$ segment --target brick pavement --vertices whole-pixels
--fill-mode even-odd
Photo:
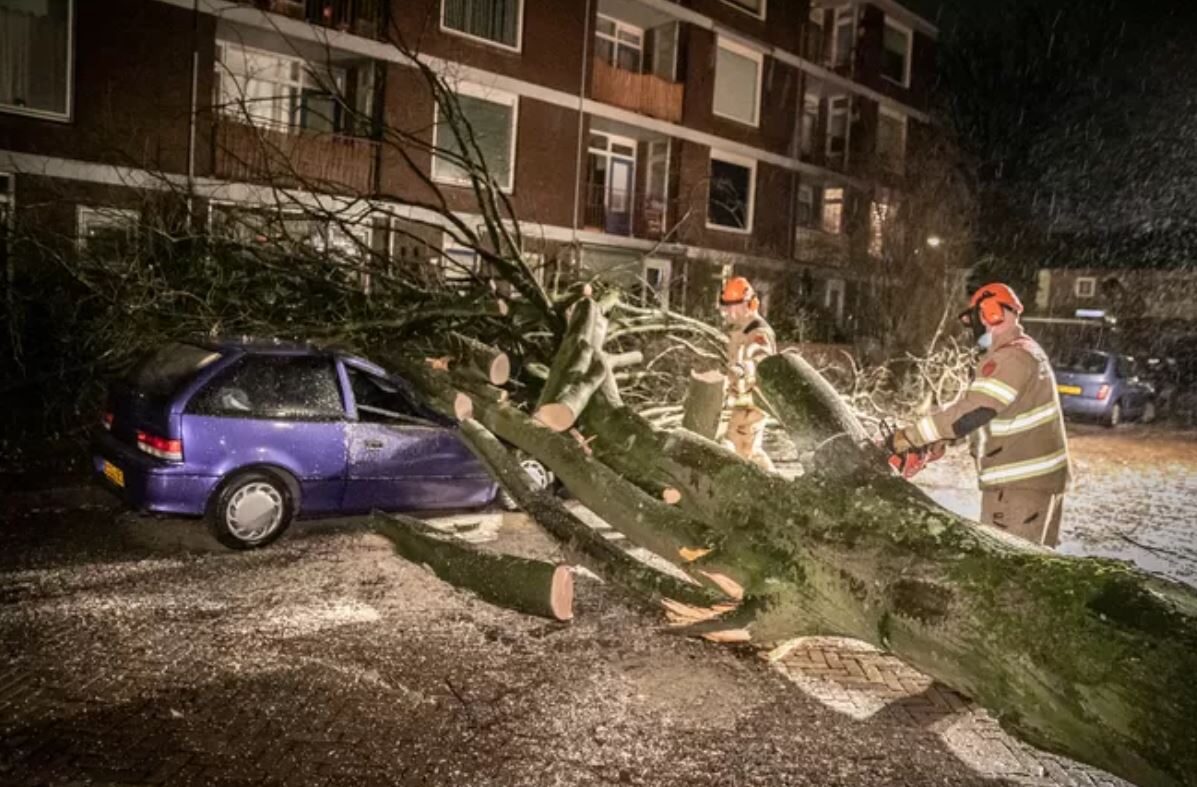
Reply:
[[[763,655],[774,667],[806,693],[831,708],[859,720],[883,718],[895,724],[926,729],[940,736],[951,751],[978,774],[1022,785],[1044,787],[1061,785],[1069,787],[1127,787],[1128,783],[1105,773],[1041,751],[1011,738],[985,710],[894,657],[860,641],[829,637],[811,637],[792,640]]]

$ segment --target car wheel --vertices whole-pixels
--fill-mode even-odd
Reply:
[[[226,547],[243,550],[266,546],[281,536],[291,523],[295,510],[295,503],[288,485],[276,475],[265,471],[249,471],[234,475],[223,486],[210,507],[208,514],[208,524],[215,538]]]
[[[1156,405],[1153,401],[1146,402],[1140,419],[1143,424],[1151,424],[1157,417]]]
[[[1117,427],[1122,421],[1122,408],[1120,402],[1115,402],[1111,407],[1105,418],[1105,425],[1108,427]]]
[[[555,478],[552,472],[538,460],[530,457],[520,457],[520,466],[526,471],[532,482],[533,488],[538,491],[549,489],[554,485]],[[510,511],[518,510],[519,506],[516,500],[504,489],[500,488],[498,500],[503,509]]]

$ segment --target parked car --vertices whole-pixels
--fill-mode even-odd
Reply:
[[[1141,379],[1135,372],[1133,359],[1127,356],[1103,351],[1085,350],[1074,354],[1054,366],[1054,370],[1063,411],[1067,417],[1098,419],[1109,426],[1115,426],[1124,421],[1137,419],[1146,423],[1154,420],[1156,414],[1155,393],[1151,385]]]
[[[240,341],[208,344],[171,343],[150,354],[110,388],[102,428],[93,444],[94,473],[133,507],[150,512],[206,518],[215,537],[228,547],[242,549],[264,546],[279,537],[297,516],[314,517],[362,512],[475,508],[503,499],[496,482],[461,439],[454,424],[425,405],[406,382],[363,358],[297,345]],[[533,459],[523,461],[535,482],[545,487],[553,482],[550,472]]]

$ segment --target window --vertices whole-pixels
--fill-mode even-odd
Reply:
[[[523,0],[443,0],[441,25],[443,29],[519,51],[521,45],[523,6]]]
[[[198,373],[222,357],[219,352],[187,343],[171,342],[141,356],[124,377],[125,384],[140,394],[156,399],[173,397],[195,378]]]
[[[11,229],[13,218],[12,204],[13,176],[5,173],[0,173],[0,270],[7,270],[9,259],[8,239]]]
[[[77,212],[77,241],[79,249],[98,256],[114,255],[119,256],[129,252],[136,242],[140,217],[136,210],[79,206]]]
[[[192,399],[186,410],[191,414],[221,417],[262,418],[307,421],[339,420],[344,417],[344,409],[333,363],[329,358],[251,355],[223,371]]]
[[[448,234],[444,234],[441,254],[434,261],[438,277],[446,285],[471,284],[480,271],[480,262],[479,257],[475,250],[461,246]]]
[[[512,191],[513,181],[518,105],[517,96],[477,88],[463,84],[458,86],[457,101],[461,115],[472,134],[483,161],[478,163],[472,150],[470,156],[463,156],[461,144],[452,126],[443,121],[439,107],[434,132],[434,146],[449,156],[433,156],[433,175],[436,180],[459,185],[469,185],[470,177],[466,170],[452,159],[464,158],[476,165],[483,164],[503,191]]]
[[[73,0],[0,0],[0,110],[63,120],[70,119],[72,98]]]
[[[707,222],[708,227],[748,233],[752,228],[756,167],[755,161],[718,153],[712,151],[710,163],[710,175]]]
[[[603,61],[618,68],[635,73],[641,73],[643,65],[643,30],[600,14],[597,18],[596,27],[596,54]]]
[[[799,185],[798,192],[798,200],[796,222],[799,227],[810,227],[814,224],[815,218],[815,208],[814,191],[812,187],[808,185]]]
[[[848,116],[850,101],[846,95],[830,98],[826,146],[826,153],[829,158],[835,158],[844,159],[847,151]]]
[[[714,114],[753,126],[759,125],[759,114],[761,73],[763,57],[760,53],[720,37],[718,44],[713,109]]]
[[[881,67],[882,76],[907,88],[910,83],[910,78],[912,35],[911,30],[887,18],[885,22],[883,37],[883,49]]]
[[[369,423],[391,423],[398,421],[415,419],[426,420],[426,414],[416,405],[410,392],[405,390],[393,381],[382,378],[353,367],[346,364],[346,369],[354,396],[358,421]]]
[[[762,19],[766,17],[766,0],[723,0],[728,4]]]
[[[591,133],[588,141],[586,214],[585,219],[586,226],[600,229],[611,234],[629,236],[632,232],[632,215],[635,198],[636,172],[636,140],[629,138],[619,137],[598,133]]]
[[[1078,277],[1075,281],[1074,291],[1077,298],[1091,298],[1095,296],[1096,290],[1096,280],[1092,277]]]
[[[841,234],[843,227],[844,189],[840,188],[824,188],[822,203],[822,228],[824,232],[832,234]]]
[[[669,292],[671,277],[671,261],[667,259],[650,258],[644,261],[643,281],[645,286],[644,299],[647,305],[658,304],[661,309],[669,309]]]
[[[288,209],[249,207],[220,203],[211,203],[209,218],[209,232],[214,238],[284,254],[305,254],[330,255],[341,261],[359,261],[364,259],[372,247],[371,238],[372,226],[366,221],[352,225],[348,216],[331,217],[294,208]]]
[[[229,42],[218,42],[216,64],[217,106],[220,112],[257,126],[285,130],[302,128],[319,132],[334,132],[344,130],[350,120],[344,111],[343,99],[346,95],[346,72],[342,69],[321,67],[296,58],[250,48]],[[372,90],[364,90],[361,98],[367,102]]]
[[[880,189],[879,193],[872,203],[870,213],[870,231],[869,254],[874,257],[879,258],[883,256],[890,232],[890,226],[896,214],[896,207],[893,203],[891,196],[886,189]]]
[[[804,98],[800,129],[800,135],[801,151],[804,156],[809,156],[814,152],[815,136],[818,122],[819,106],[818,96],[806,95]]]
[[[842,319],[843,313],[845,282],[841,279],[831,279],[826,282],[825,289],[824,306],[831,312],[837,323]]]
[[[834,31],[830,61],[832,69],[848,69],[851,65],[855,39],[855,8],[849,7],[837,9],[835,13]]]
[[[905,116],[882,107],[879,112],[876,140],[876,154],[880,165],[889,170],[899,173],[904,173],[907,129],[907,121]]]

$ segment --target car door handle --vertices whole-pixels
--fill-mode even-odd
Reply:
[[[370,450],[379,450],[384,447],[384,443],[382,440],[374,439],[368,439],[363,442],[365,449]]]

